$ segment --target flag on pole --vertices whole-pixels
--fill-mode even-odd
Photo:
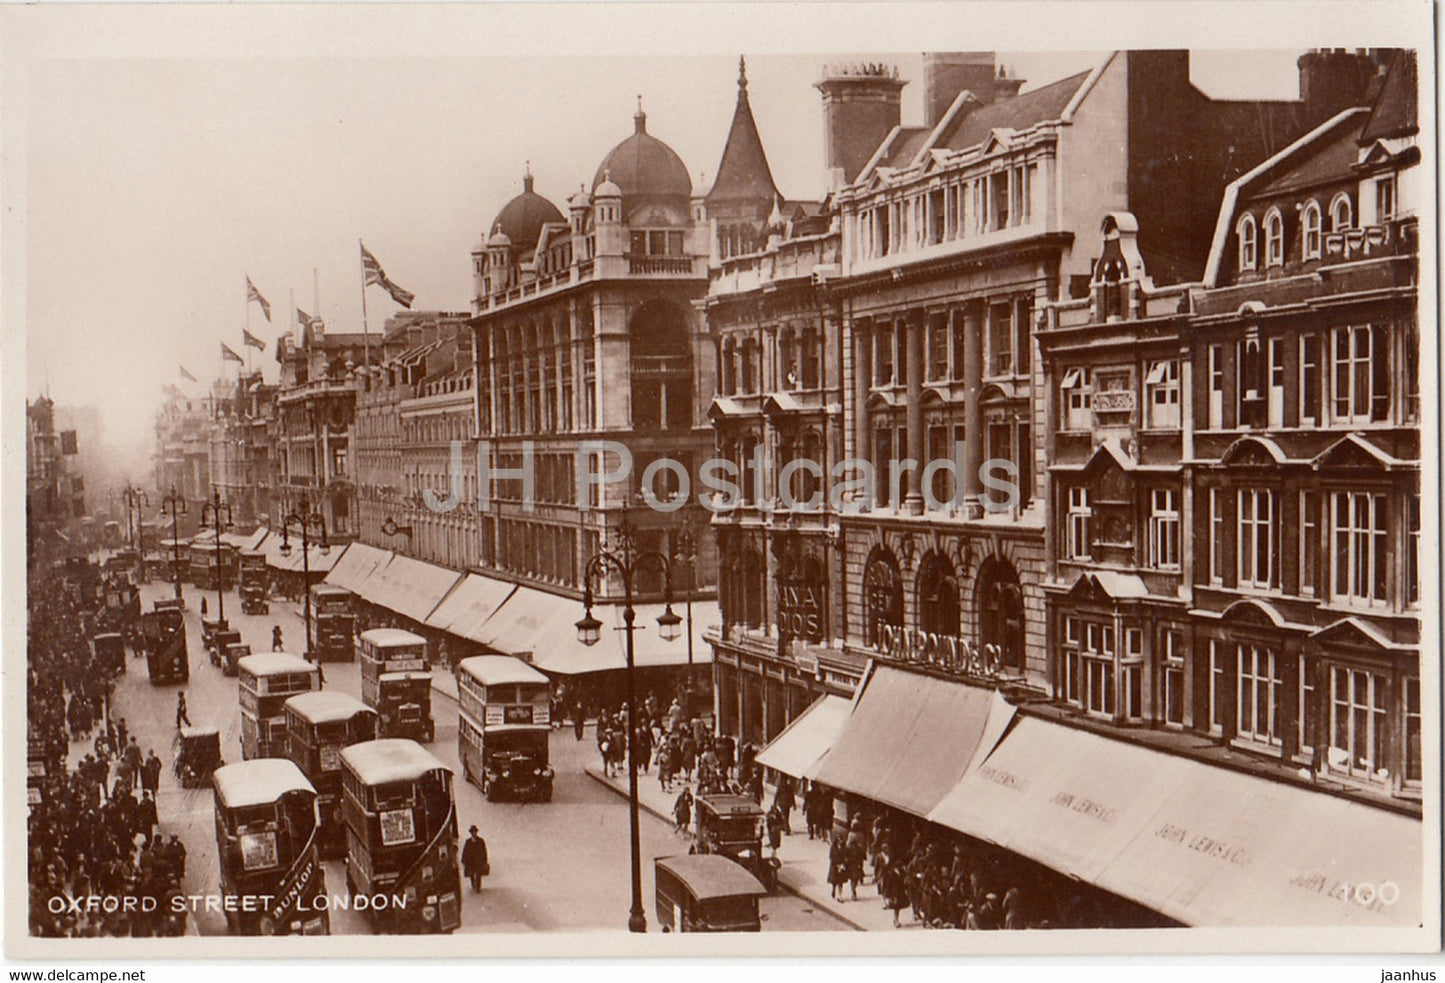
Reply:
[[[228,360],[234,361],[240,363],[244,363],[244,358],[233,350],[223,342],[220,342],[220,354],[223,361]]]
[[[198,381],[196,377],[189,372],[182,364],[179,368],[179,375],[183,378],[193,382]]]
[[[389,279],[374,256],[361,243],[360,248],[364,274],[364,285],[380,284],[398,304],[409,309],[415,295],[401,288]]]
[[[243,328],[243,344],[259,350],[265,351],[265,343],[260,339]]]
[[[246,278],[247,296],[247,302],[255,302],[259,304],[267,321],[271,321],[270,305],[268,301],[261,295],[250,279],[248,274]]]

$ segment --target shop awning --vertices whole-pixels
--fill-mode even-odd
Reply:
[[[990,726],[990,715],[1011,715],[1014,709],[988,688],[876,664],[863,681],[836,743],[811,776],[819,782],[893,806],[918,817],[926,816],[960,782],[985,736],[999,728]]]
[[[498,652],[528,659],[549,622],[572,611],[573,622],[582,617],[582,606],[578,601],[531,588],[518,586],[510,596],[477,630],[474,639]]]
[[[930,814],[928,819],[998,844],[1194,926],[1415,926],[1421,921],[1422,827],[1415,819],[1307,788],[1274,781],[1043,720],[1024,718]],[[1367,885],[1364,903],[1345,897],[1345,885]]]
[[[841,696],[825,695],[812,704],[755,757],[758,763],[796,778],[807,778],[836,741],[851,708],[851,701]]]
[[[326,578],[326,582],[359,593],[360,585],[391,558],[393,552],[358,542],[349,544]]]
[[[452,590],[425,620],[426,625],[472,641],[479,641],[478,630],[503,604],[515,590],[515,585],[476,574],[469,574]]]
[[[364,599],[417,622],[424,622],[462,576],[460,572],[394,553],[383,568],[379,568],[361,584],[358,592]]]

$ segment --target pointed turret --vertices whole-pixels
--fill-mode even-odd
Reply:
[[[774,182],[750,106],[745,60],[740,57],[737,102],[731,126],[713,184],[706,197],[709,206],[721,203],[761,202],[764,214],[779,193]]]

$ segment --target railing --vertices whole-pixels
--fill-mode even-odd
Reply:
[[[633,275],[690,274],[693,269],[693,259],[689,256],[662,256],[628,253],[629,273]]]

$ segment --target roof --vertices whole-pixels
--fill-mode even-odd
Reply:
[[[765,896],[768,892],[753,875],[733,860],[718,854],[697,854],[655,858],[656,865],[669,872],[688,887],[700,901],[731,897]]]
[[[1092,73],[1084,71],[1022,94],[979,107],[965,114],[943,133],[934,145],[936,149],[962,150],[984,143],[994,129],[1024,130],[1039,123],[1060,119],[1078,91]]]
[[[888,168],[906,167],[926,141],[931,130],[926,127],[898,127],[890,134],[880,152],[864,171],[870,173],[881,167]]]
[[[1398,52],[1390,66],[1360,139],[1362,144],[1372,143],[1377,140],[1418,133],[1418,71],[1415,51],[1403,50]]]
[[[1255,186],[1248,188],[1242,198],[1251,201],[1283,194],[1336,179],[1353,183],[1358,179],[1349,172],[1358,155],[1358,143],[1366,121],[1361,113],[1349,126],[1344,126],[1312,145],[1302,149],[1290,166],[1281,170]],[[1328,207],[1329,201],[1322,201],[1321,206]]]
[[[548,223],[562,223],[566,221],[556,205],[533,191],[533,176],[528,172],[523,179],[523,192],[515,197],[504,206],[494,219],[492,225],[493,232],[500,231],[509,238],[515,249],[528,250],[537,244],[543,226]]]
[[[369,713],[376,714],[374,710],[353,696],[335,691],[320,690],[296,695],[287,700],[285,705],[293,709],[301,716],[314,723],[322,723],[349,720],[359,713]]]
[[[634,133],[611,150],[599,166],[594,176],[593,187],[594,193],[604,180],[609,180],[619,187],[624,198],[635,195],[690,197],[692,188],[686,166],[671,147],[646,132],[646,115],[639,109],[634,117],[635,127]]]
[[[737,102],[733,119],[713,184],[707,195],[707,201],[771,199],[779,196],[761,141],[751,109],[748,95],[745,62],[740,58]]]
[[[422,637],[406,630],[397,628],[381,628],[366,631],[361,634],[361,639],[377,646],[382,647],[401,645],[424,645],[426,640]]]
[[[283,758],[262,758],[223,766],[214,771],[212,777],[216,798],[223,806],[230,808],[270,804],[289,792],[302,791],[315,795],[315,789],[293,762]]]
[[[508,656],[487,655],[468,658],[459,662],[459,670],[470,674],[484,685],[529,684],[547,684],[550,679],[521,660]]]
[[[411,740],[392,738],[364,742],[344,748],[340,753],[345,766],[368,784],[415,780],[430,772],[438,770],[451,771],[422,746]]]
[[[298,656],[281,652],[266,652],[243,657],[238,663],[238,668],[256,676],[266,676],[286,672],[308,672],[315,671],[315,666]]]

